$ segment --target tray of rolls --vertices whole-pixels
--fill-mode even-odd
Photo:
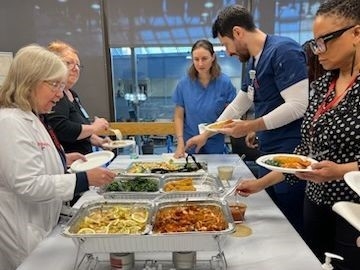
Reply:
[[[236,228],[226,201],[207,197],[195,197],[193,198],[165,199],[152,201],[148,200],[104,200],[85,203],[70,220],[63,230],[63,236],[71,238],[86,253],[132,252],[163,251],[197,251],[218,250],[226,239],[227,235],[232,233]]]
[[[209,174],[184,173],[174,175],[172,174],[160,176],[161,175],[148,175],[136,176],[124,175],[116,177],[113,182],[98,189],[98,193],[104,196],[105,199],[134,199],[138,198],[143,199],[153,199],[157,197],[166,197],[168,198],[190,196],[204,196],[212,194],[220,194],[225,190],[221,180],[219,180],[216,176]]]

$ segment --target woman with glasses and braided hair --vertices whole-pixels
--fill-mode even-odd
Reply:
[[[360,39],[360,0],[329,0],[320,5],[315,17],[313,25],[314,39],[310,42],[313,53],[317,56],[320,63],[327,72],[312,84],[313,94],[303,120],[301,144],[295,149],[294,153],[309,156],[315,156],[319,162],[312,165],[312,171],[297,173],[292,177],[276,172],[272,172],[256,181],[243,181],[237,188],[238,193],[245,196],[259,191],[285,179],[291,181],[306,180],[307,184],[304,205],[305,239],[307,243],[320,260],[324,261],[324,252],[331,252],[344,257],[344,261],[337,261],[335,269],[350,270],[360,269],[360,249],[355,245],[359,232],[344,219],[332,211],[332,206],[339,201],[347,201],[360,203],[360,197],[344,182],[344,174],[351,171],[358,171],[360,163]]]

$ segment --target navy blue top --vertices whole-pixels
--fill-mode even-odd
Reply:
[[[290,38],[277,36],[268,35],[265,42],[264,48],[255,68],[256,72],[256,76],[254,86],[254,105],[256,118],[264,116],[285,102],[279,93],[294,84],[308,77],[307,72],[306,57],[300,45]],[[259,140],[259,148],[262,154],[279,153],[292,153],[294,149],[300,142],[300,130],[302,118],[276,129],[261,131],[257,133]],[[249,72],[254,65],[253,60],[249,60],[247,67],[246,76],[242,90],[246,92],[248,87],[251,83]]]

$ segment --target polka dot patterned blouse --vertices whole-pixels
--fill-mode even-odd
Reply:
[[[316,119],[314,116],[318,110],[320,105],[329,104],[335,97],[335,90],[327,94],[330,86],[335,77],[334,73],[328,72],[313,83],[311,88],[309,106],[305,114],[302,126],[302,143],[295,149],[295,153],[303,155],[315,155],[317,160],[329,160],[338,163],[347,163],[357,161],[360,165],[360,75],[358,75],[354,82],[350,85],[341,101],[333,108],[324,112]],[[337,179],[339,180],[320,183],[307,182],[306,195],[310,200],[319,205],[332,205],[338,201],[350,201],[360,203],[360,198],[346,183],[343,179]]]

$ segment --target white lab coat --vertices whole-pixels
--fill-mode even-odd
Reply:
[[[59,155],[46,129],[37,117],[31,112],[27,112],[14,108],[1,108],[0,113],[0,240],[0,270],[6,270],[15,269],[37,245],[43,239],[49,234],[58,221],[62,202],[72,199],[75,187],[76,179],[75,174],[64,174],[64,169]]]

